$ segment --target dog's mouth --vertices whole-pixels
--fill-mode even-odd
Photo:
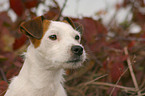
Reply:
[[[85,57],[81,56],[73,56],[68,60],[67,60],[63,66],[63,68],[67,68],[65,69],[70,68],[72,69],[81,67],[83,62],[84,62]]]
[[[72,60],[67,61],[67,63],[77,63],[82,61],[83,60],[79,57],[81,56],[76,56],[71,59]]]
[[[66,62],[68,63],[76,63],[82,61],[81,59],[73,59],[75,60],[70,60]]]

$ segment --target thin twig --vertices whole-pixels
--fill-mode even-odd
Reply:
[[[0,96],[2,96],[4,94],[6,94],[4,93],[8,90],[7,89],[5,90],[4,91],[0,93]]]
[[[55,20],[60,20],[60,18],[65,7],[68,0],[65,0],[65,1],[62,8],[61,9],[59,13],[54,19]],[[56,2],[57,1],[53,0],[54,1]]]
[[[64,9],[68,0],[65,0],[65,3],[64,3],[62,8],[60,12],[60,16],[61,16]]]
[[[79,70],[76,72],[75,72],[70,76],[68,76],[68,79],[67,77],[65,81],[67,82],[76,78],[80,77],[86,73],[91,69],[93,68],[91,67],[93,67],[95,63],[92,61],[88,64],[84,66],[86,67],[79,68],[81,69]]]
[[[74,91],[79,93],[80,94],[82,95],[80,96],[85,96],[85,93],[81,90],[73,87],[67,86],[65,86],[68,91],[70,91],[74,90]]]
[[[2,68],[0,68],[0,71],[2,76],[4,80],[4,81],[8,82],[8,81]]]
[[[137,89],[136,88],[126,87],[119,85],[107,83],[101,82],[93,82],[89,84],[92,84],[104,86],[107,86],[120,88],[127,91],[137,91]]]
[[[142,83],[140,85],[140,89],[143,90],[144,89],[145,91],[145,79],[143,79]]]
[[[79,84],[78,87],[81,86],[85,86],[92,83],[93,82],[104,77],[108,75],[109,74],[105,74],[105,75],[100,76],[90,81],[83,83]]]
[[[102,78],[108,75],[109,74],[105,74],[105,75],[100,76],[90,81],[85,83],[85,85],[89,84],[93,82]]]
[[[56,0],[53,0],[54,4],[55,2],[56,7],[60,9],[59,5]]]
[[[145,96],[145,93],[140,94],[143,96]]]
[[[145,87],[141,89],[140,92],[143,92],[145,89]]]
[[[119,82],[122,76],[127,72],[128,68],[121,74],[121,75],[117,81],[115,85],[117,85]],[[115,86],[114,86],[109,96],[111,96],[112,95],[114,90],[115,90]]]
[[[138,92],[138,96],[141,96],[141,91],[140,93],[139,87],[137,83],[137,81],[134,73],[133,70],[130,58],[128,56],[127,61],[128,65],[131,76],[135,87],[138,91],[137,94]],[[124,48],[125,55],[129,56],[127,55],[129,55],[127,47]]]

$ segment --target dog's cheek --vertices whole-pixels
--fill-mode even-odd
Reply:
[[[44,61],[48,62],[46,61],[47,51],[47,45],[46,47],[44,43],[41,43],[40,46],[35,49],[36,51],[36,55],[40,57],[39,58],[45,59],[42,61]],[[43,40],[43,42],[44,42],[44,41]]]
[[[54,50],[50,51],[54,53],[51,54],[53,54],[53,58],[57,59],[56,60],[56,61],[61,62],[66,62],[70,56],[68,55],[71,53],[69,53],[67,48],[69,47],[64,45],[63,46],[59,44],[53,47]]]

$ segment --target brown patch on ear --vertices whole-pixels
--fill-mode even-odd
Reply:
[[[48,20],[44,20],[43,23],[43,31],[42,38],[39,40],[35,38],[30,38],[30,39],[33,44],[35,48],[39,47],[42,39],[49,27],[50,23],[50,21]]]
[[[43,23],[43,32],[45,33],[48,29],[51,22],[48,20],[44,20]],[[43,33],[43,35],[44,35],[44,34]]]
[[[43,24],[42,26],[44,17],[42,16],[36,18],[23,23],[20,25],[20,30],[30,37],[36,38],[37,39],[41,39],[42,38],[43,30]]]
[[[42,16],[38,17],[29,21],[25,22],[24,22],[20,25],[20,29],[23,33],[27,35],[33,44],[36,49],[40,44],[41,42],[41,40],[43,37],[45,33],[48,28],[50,22],[48,21],[50,20],[44,20],[44,18],[45,17]]]
[[[40,38],[40,40],[33,38],[30,37],[30,39],[32,43],[34,46],[34,48],[36,48],[40,46],[41,40]]]

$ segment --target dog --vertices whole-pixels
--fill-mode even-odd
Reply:
[[[23,66],[19,74],[11,80],[11,82],[5,95],[3,96],[67,96],[67,95],[63,87],[63,83],[64,81],[63,77],[64,73],[64,69],[79,68],[86,58],[86,53],[83,46],[80,44],[81,36],[80,32],[76,29],[80,28],[75,29],[74,26],[78,25],[77,23],[73,25],[71,21],[70,20],[58,21],[51,21],[46,19],[42,16],[33,19],[25,22],[20,25],[20,29],[23,33],[27,35],[30,40],[30,44],[27,49],[27,51],[25,54],[25,58]]]

